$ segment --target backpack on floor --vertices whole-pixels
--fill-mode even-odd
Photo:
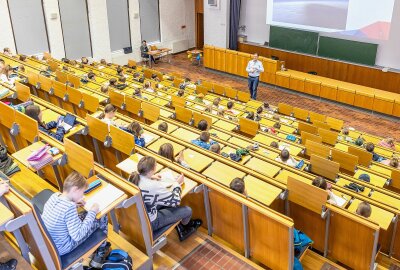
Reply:
[[[104,270],[132,270],[133,262],[132,264],[132,259],[128,254],[128,253],[122,250],[118,249],[114,250],[112,250],[108,256],[103,264],[101,269]]]

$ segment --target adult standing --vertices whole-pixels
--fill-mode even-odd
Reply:
[[[261,61],[258,60],[258,55],[259,54],[255,53],[253,55],[253,59],[249,61],[247,66],[246,68],[246,72],[248,72],[248,85],[251,97],[254,101],[257,97],[257,89],[259,81],[259,77],[261,72],[265,72]]]
[[[144,58],[150,58],[150,62],[151,60],[155,65],[156,63],[156,62],[153,56],[148,54],[149,50],[149,46],[148,48],[146,40],[143,40],[142,43],[141,47],[140,45],[141,57]]]

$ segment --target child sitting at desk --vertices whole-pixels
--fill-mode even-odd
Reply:
[[[287,149],[283,149],[280,154],[281,155],[274,160],[284,163],[289,166],[294,167],[298,166],[296,160],[292,157]]]
[[[159,155],[164,157],[174,162],[176,161],[178,163],[184,167],[188,169],[190,169],[190,166],[186,162],[184,159],[183,151],[180,152],[177,159],[175,160],[175,157],[173,145],[169,143],[164,143],[164,144],[160,146],[158,153]]]
[[[237,177],[233,179],[230,184],[230,188],[235,191],[241,194],[246,195],[245,184],[244,180],[240,178]]]
[[[111,78],[109,81],[109,86],[114,87],[116,87],[117,83],[117,80],[115,78]]]
[[[182,190],[181,186],[184,182],[184,176],[180,175],[174,182],[167,181],[163,181],[161,175],[155,174],[157,162],[153,157],[145,156],[138,162],[137,171],[129,177],[129,181],[133,183],[139,187],[141,191],[153,232],[164,227],[175,223],[181,221],[177,227],[178,235],[181,242],[186,239],[191,235],[201,226],[202,222],[201,220],[191,220],[192,210],[189,206],[179,206],[181,202],[181,196]]]
[[[234,103],[235,102],[229,101],[226,106],[227,106],[227,109],[223,112],[232,114],[234,115],[238,113],[234,110],[233,111]]]
[[[93,80],[97,79],[96,78],[95,72],[94,74],[91,70],[87,75],[88,79]]]
[[[150,82],[146,82],[144,83],[144,87],[143,89],[148,92],[153,93],[156,91],[151,87],[151,83]]]
[[[13,57],[13,55],[10,48],[6,47],[3,49],[3,53],[8,56]]]
[[[327,191],[328,193],[328,201],[329,203],[334,205],[338,205],[337,201],[336,200],[336,195],[331,191],[332,186],[326,182],[326,180],[322,177],[318,176],[312,181],[312,185]]]
[[[216,154],[220,154],[221,149],[220,145],[216,142],[210,146],[210,151],[216,153]]]
[[[208,130],[208,122],[205,120],[203,119],[199,121],[197,127],[198,125],[198,129],[202,131],[204,131]]]
[[[366,218],[369,218],[371,216],[372,210],[372,209],[369,203],[365,202],[360,202],[358,206],[356,211],[356,215],[357,214]]]
[[[200,93],[195,97],[194,102],[205,104],[204,103],[204,99],[203,101],[204,97],[204,94],[202,93]]]
[[[14,85],[15,81],[17,77],[17,74],[14,73],[12,67],[10,65],[6,65],[3,69],[0,75],[0,80],[5,83],[7,83],[11,85]]]
[[[13,259],[11,259],[4,263],[0,263],[0,270],[15,270],[17,266],[17,260]],[[7,183],[1,182],[0,183],[0,198],[5,194],[9,192],[9,186]]]
[[[371,142],[368,142],[365,147],[368,152],[372,153],[373,157],[372,155],[372,160],[378,162],[380,162],[384,160],[385,158],[382,157],[374,152],[375,145]]]
[[[127,86],[126,81],[126,77],[122,76],[118,79],[118,82],[115,87],[116,88],[119,90],[124,90]]]
[[[99,211],[99,205],[95,202],[90,210],[82,214],[78,214],[77,207],[85,204],[84,197],[84,193],[88,186],[86,179],[80,174],[76,172],[72,172],[65,180],[63,186],[63,193],[54,193],[45,204],[42,216],[43,221],[60,255],[64,255],[71,252],[84,242],[90,235],[98,229],[101,229],[106,235],[108,232],[108,224],[107,215],[103,216],[99,221],[96,216]],[[110,248],[110,244],[105,241],[101,245],[97,250],[90,264],[93,267],[101,267],[102,264]]]
[[[112,125],[117,126],[113,119],[115,116],[117,109],[111,104],[107,104],[104,108],[104,112],[99,115],[99,119],[101,119],[101,120],[109,125]]]
[[[162,131],[166,133],[168,132],[168,123],[166,122],[161,122],[158,126],[158,130]]]
[[[396,150],[395,147],[395,143],[393,138],[386,138],[382,140],[377,144],[382,147],[391,149],[392,150]]]
[[[63,141],[64,136],[66,132],[66,131],[62,125],[60,125],[55,121],[51,121],[48,123],[44,123],[42,120],[42,113],[39,106],[35,105],[30,105],[26,107],[25,114],[31,118],[37,121],[39,126],[39,130],[56,139],[59,141]],[[56,128],[56,132],[55,133],[50,130],[53,129]]]
[[[134,135],[134,140],[136,145],[143,147],[145,146],[145,140],[142,136],[143,132],[143,130],[139,123],[134,121],[125,128],[126,127],[121,127],[121,129],[130,133]]]
[[[400,169],[399,159],[395,157],[393,157],[393,158],[389,160],[390,159],[383,160],[381,163],[388,166],[398,169]]]
[[[210,133],[206,131],[204,131],[200,134],[200,138],[198,139],[192,140],[191,142],[196,145],[201,147],[207,150],[209,150],[211,145],[217,142],[210,140]]]
[[[183,97],[185,92],[184,91],[183,89],[179,89],[177,93],[178,98],[179,97]]]

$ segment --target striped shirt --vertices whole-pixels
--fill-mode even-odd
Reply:
[[[61,193],[55,193],[49,198],[44,207],[42,218],[47,229],[55,244],[60,256],[68,253],[74,249],[85,239],[92,233],[92,228],[97,214],[93,211],[89,211],[83,221],[79,218],[76,204],[60,194]]]

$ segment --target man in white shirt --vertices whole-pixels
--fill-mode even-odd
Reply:
[[[265,71],[264,70],[261,60],[260,62],[258,59],[258,54],[257,53],[253,54],[253,59],[249,61],[246,70],[248,73],[248,85],[251,96],[251,98],[255,100],[257,96],[257,90],[259,79],[260,73]]]

